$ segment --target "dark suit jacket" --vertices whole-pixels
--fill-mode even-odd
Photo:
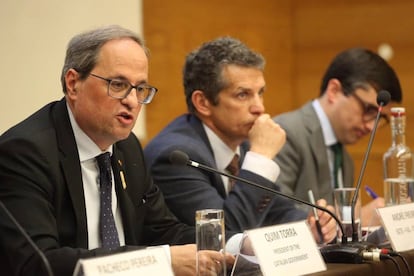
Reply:
[[[224,185],[220,175],[187,166],[172,165],[169,160],[170,153],[175,150],[180,150],[188,154],[190,159],[217,169],[215,162],[212,149],[200,120],[193,115],[187,114],[177,118],[158,134],[144,149],[146,160],[154,176],[154,180],[164,194],[167,204],[173,213],[182,221],[191,225],[195,224],[194,215],[196,210],[210,208],[224,209],[225,213],[226,228],[229,233],[242,231],[260,226],[281,223],[306,218],[306,213],[295,209],[292,203],[269,192],[253,187],[238,181],[230,193],[226,195]],[[241,170],[239,176],[267,187],[276,189],[275,184],[260,176],[245,170]],[[241,148],[241,163],[247,148],[247,144],[243,144]]]
[[[279,165],[281,169],[281,173],[277,181],[284,192],[298,197],[304,200],[308,201],[308,190],[312,189],[315,199],[325,198],[329,204],[333,204],[333,191],[328,158],[327,151],[320,122],[314,109],[311,102],[294,111],[277,116],[273,119],[286,131],[287,139],[286,143],[276,157],[275,160]],[[353,162],[350,156],[344,148],[343,161],[343,166],[344,186],[349,187],[353,187],[353,175],[354,173]]]
[[[74,136],[70,123],[65,100],[50,103],[24,121],[9,130],[0,137],[0,198],[38,246],[42,249],[49,260],[56,276],[71,275],[78,259],[109,253],[101,249],[87,250],[88,242],[86,214],[80,163]],[[170,244],[193,243],[195,235],[193,228],[178,222],[167,208],[158,187],[154,185],[145,165],[141,145],[132,133],[128,138],[115,144],[112,159],[115,181],[116,192],[121,210],[126,245],[141,246],[161,244]],[[0,244],[2,253],[6,256],[6,263],[2,267],[2,271],[11,268],[17,275],[42,275],[39,269],[40,262],[33,250],[2,211],[0,211]],[[127,186],[124,190],[120,181],[120,169],[124,172]]]

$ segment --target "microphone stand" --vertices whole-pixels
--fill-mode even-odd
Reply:
[[[361,184],[364,173],[367,163],[369,155],[373,141],[377,128],[381,111],[383,106],[381,105],[378,110],[375,121],[373,129],[371,133],[370,138],[368,144],[368,149],[365,153],[359,176],[357,181],[355,193],[354,192],[353,197],[351,203],[351,215],[352,235],[352,241],[357,243],[359,239],[358,232],[357,228],[355,224],[355,207]]]
[[[367,148],[357,182],[356,189],[351,202],[351,214],[352,236],[352,242],[344,246],[341,246],[345,243],[342,239],[342,245],[334,244],[321,248],[321,252],[323,255],[326,262],[331,262],[362,263],[365,257],[364,253],[377,248],[374,244],[366,242],[360,242],[357,228],[355,224],[355,206],[365,169],[367,164],[368,158],[373,142],[374,137],[376,132],[381,112],[384,106],[390,101],[391,97],[388,91],[382,90],[378,92],[377,99],[377,104],[379,105],[372,132],[371,133]]]
[[[13,223],[17,228],[20,233],[22,234],[25,239],[35,251],[38,256],[39,256],[48,276],[52,276],[54,275],[51,268],[50,264],[48,260],[44,254],[29,236],[20,224],[14,217],[6,207],[2,201],[0,201],[0,208],[5,212],[7,216]]]
[[[188,155],[181,151],[177,150],[170,153],[170,162],[174,164],[187,165],[207,171],[225,176],[269,192],[304,204],[328,213],[336,222],[341,231],[342,235],[341,243],[329,244],[320,248],[320,251],[326,263],[355,263],[353,264],[362,263],[367,257],[364,255],[377,247],[374,245],[369,243],[353,242],[348,242],[342,223],[334,213],[325,208],[286,194],[284,194],[276,190],[258,184],[243,178],[217,170],[189,159]]]
[[[355,207],[358,195],[359,195],[359,191],[364,174],[368,159],[371,148],[372,148],[373,140],[375,136],[380,116],[383,106],[387,105],[391,97],[388,91],[382,90],[377,94],[377,102],[379,106],[376,117],[374,122],[374,126],[371,132],[366,152],[365,153],[363,161],[356,185],[356,190],[353,196],[351,203],[351,214],[352,236],[352,242],[359,242],[359,237],[357,228],[355,224]]]
[[[243,178],[224,172],[219,171],[199,163],[192,160],[188,159],[188,155],[187,157],[186,164],[190,166],[202,169],[211,172],[220,174],[228,177],[245,183],[267,191],[280,196],[285,197],[290,199],[320,210],[329,214],[337,223],[341,231],[342,235],[342,244],[347,243],[347,238],[342,224],[335,214],[328,209],[317,205],[316,204],[312,204],[299,198],[294,197],[280,192],[276,190],[258,184]],[[185,154],[180,152],[179,154]]]
[[[320,248],[321,255],[323,256],[325,262],[330,263],[355,263],[353,264],[363,263],[365,257],[363,253],[371,251],[375,246],[371,244],[355,242],[349,243],[342,224],[336,215],[328,209],[308,202],[292,196],[285,194],[273,189],[258,184],[243,178],[238,177],[209,167],[189,159],[189,157],[184,153],[180,151],[173,151],[170,157],[171,163],[178,163],[183,165],[187,165],[211,172],[220,174],[267,191],[272,193],[304,204],[328,213],[336,222],[342,234],[341,243],[329,244],[325,245]]]

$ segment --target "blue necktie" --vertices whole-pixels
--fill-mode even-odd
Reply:
[[[96,157],[100,171],[99,175],[100,185],[100,220],[99,224],[100,228],[100,236],[103,248],[112,250],[120,246],[119,239],[112,210],[112,188],[111,165],[110,152],[106,152]]]

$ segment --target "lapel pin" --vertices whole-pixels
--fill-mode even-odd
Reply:
[[[123,171],[120,171],[120,176],[123,188],[125,190],[127,186],[124,175]]]

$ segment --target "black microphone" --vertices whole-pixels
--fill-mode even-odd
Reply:
[[[379,119],[383,108],[385,106],[389,103],[391,97],[389,92],[385,90],[381,90],[377,96],[377,104],[379,105],[376,117],[374,122],[374,126],[371,132],[369,140],[360,171],[356,186],[356,191],[353,196],[351,203],[351,210],[352,240],[354,242],[358,242],[358,231],[355,222],[354,213],[355,215],[355,209],[357,198],[359,194],[359,191],[364,174],[368,159],[369,155],[378,126]]]
[[[179,165],[187,165],[205,170],[211,172],[226,176],[233,179],[253,186],[266,191],[282,196],[309,206],[313,208],[316,208],[331,215],[336,221],[339,226],[342,233],[343,237],[345,237],[342,241],[344,244],[347,241],[343,227],[340,221],[335,214],[333,214],[330,210],[295,197],[282,193],[278,191],[259,184],[243,178],[217,170],[213,168],[199,163],[195,161],[189,159],[189,156],[185,153],[179,150],[175,150],[170,153],[169,159],[171,163]]]
[[[320,248],[320,251],[326,263],[362,263],[365,259],[364,253],[368,252],[376,247],[370,244],[352,243],[348,243],[344,228],[341,222],[335,214],[329,210],[325,208],[300,199],[280,192],[253,182],[249,180],[242,178],[223,172],[189,159],[189,156],[185,153],[179,150],[175,150],[170,153],[169,159],[171,163],[179,165],[187,165],[207,171],[219,174],[267,191],[280,196],[284,197],[320,210],[329,214],[336,222],[342,234],[342,239],[340,244],[328,244]]]
[[[352,237],[352,242],[345,245],[331,244],[320,249],[323,256],[326,262],[338,262],[357,263],[361,263],[365,260],[367,260],[365,253],[373,250],[377,247],[373,244],[368,242],[359,242],[358,237],[359,239],[358,231],[355,222],[355,208],[358,195],[368,158],[376,131],[383,106],[387,105],[390,101],[391,97],[388,91],[382,90],[377,94],[377,104],[379,105],[377,115],[374,122],[374,126],[372,131],[370,137],[357,182],[356,186],[356,190],[351,201],[351,215]],[[348,252],[354,252],[355,256],[362,256],[353,260],[348,258]],[[344,243],[343,239],[341,243]],[[353,257],[353,254],[349,255]]]
[[[1,208],[8,217],[11,220],[18,230],[38,255],[40,258],[42,262],[48,276],[52,276],[54,275],[51,268],[49,261],[47,259],[44,254],[34,242],[26,232],[20,224],[9,211],[2,201],[0,201],[0,206]]]

